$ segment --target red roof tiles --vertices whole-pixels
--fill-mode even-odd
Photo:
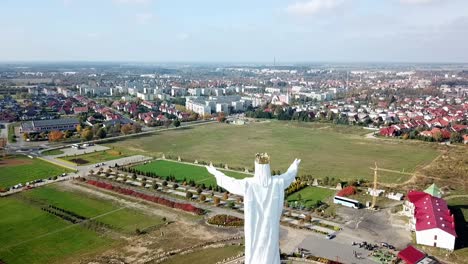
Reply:
[[[443,199],[435,197],[431,195],[424,192],[414,191],[410,191],[408,194],[408,198],[410,202],[414,204],[415,208],[416,231],[419,231],[431,229],[438,228],[456,237],[454,218],[447,206],[447,203]]]

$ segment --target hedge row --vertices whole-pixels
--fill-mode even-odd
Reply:
[[[123,188],[106,183],[92,180],[87,180],[87,183],[95,186],[101,188],[114,191],[125,195],[132,196],[163,205],[169,207],[178,209],[189,212],[194,213],[198,215],[204,215],[204,210],[196,207],[190,204],[174,202],[164,198],[145,194],[129,189]]]

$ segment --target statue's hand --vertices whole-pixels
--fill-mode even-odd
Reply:
[[[295,159],[291,165],[290,166],[288,170],[298,170],[298,167],[301,161],[300,159]]]

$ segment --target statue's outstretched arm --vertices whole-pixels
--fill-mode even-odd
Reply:
[[[286,188],[294,181],[298,171],[298,167],[300,163],[301,160],[299,159],[295,159],[288,169],[285,173],[275,177],[278,177],[284,181],[284,188]]]
[[[245,183],[246,183],[245,179],[240,179],[242,180],[232,178],[217,170],[215,167],[211,166],[206,166],[207,169],[210,174],[214,175],[216,179],[217,185],[225,189],[229,192],[238,195],[244,196],[245,192]]]

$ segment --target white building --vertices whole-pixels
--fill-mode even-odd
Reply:
[[[447,203],[442,199],[425,192],[413,191],[408,192],[408,198],[403,207],[403,213],[404,213],[410,216],[409,229],[416,233],[416,241],[418,244],[432,246],[452,250],[454,249],[456,236],[454,218],[447,206]]]

